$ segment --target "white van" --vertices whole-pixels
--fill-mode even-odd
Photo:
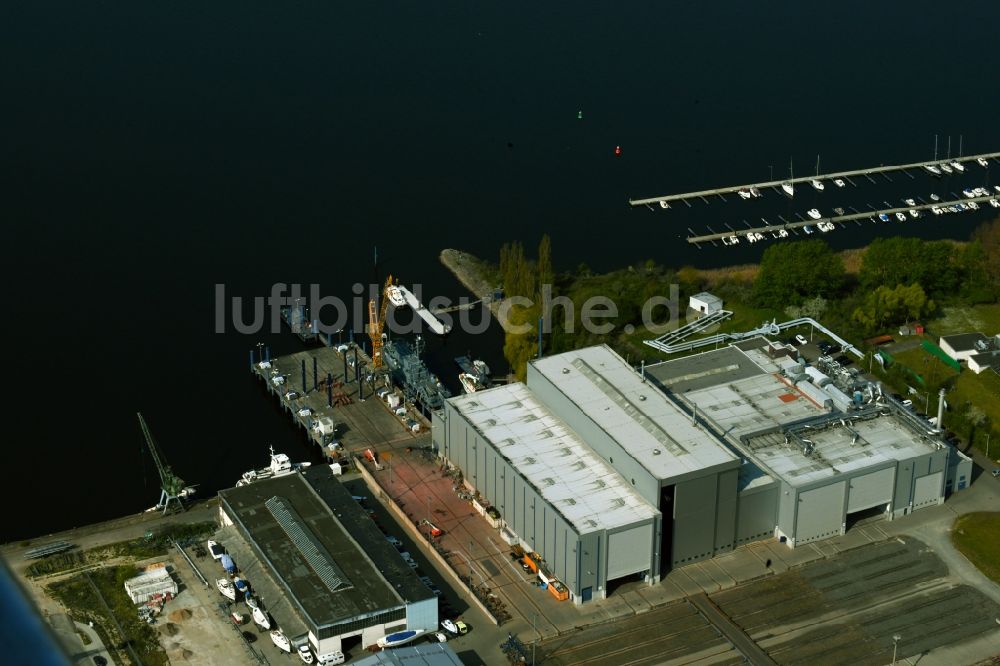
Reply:
[[[332,652],[316,656],[317,663],[321,666],[331,666],[345,663],[345,655],[340,651]]]

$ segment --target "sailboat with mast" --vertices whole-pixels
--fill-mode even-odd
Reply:
[[[812,186],[818,191],[824,191],[825,187],[824,183],[818,178],[819,174],[820,161],[820,157],[821,156],[817,155],[816,170],[816,178],[812,179],[811,182]]]
[[[790,176],[789,180],[782,183],[781,186],[783,191],[790,197],[794,197],[794,183],[792,182],[794,178],[793,171],[793,162],[790,158]]]

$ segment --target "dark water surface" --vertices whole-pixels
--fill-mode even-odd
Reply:
[[[214,284],[224,283],[229,295],[264,296],[274,282],[319,283],[325,293],[349,296],[351,284],[373,280],[373,247],[378,245],[379,267],[432,294],[465,294],[436,258],[444,246],[495,258],[502,241],[519,238],[532,248],[544,231],[552,235],[556,268],[610,269],[635,260],[715,266],[758,259],[762,246],[697,250],[680,241],[687,229],[835,205],[833,193],[803,193],[793,205],[773,195],[750,208],[733,201],[665,214],[626,207],[627,199],[782,176],[794,157],[798,174],[811,172],[820,153],[824,172],[930,158],[937,133],[941,154],[962,135],[965,154],[1000,150],[997,29],[1000,5],[982,2],[962,14],[939,3],[839,3],[836,7],[646,2],[537,5],[501,3],[230,3],[67,2],[9,1],[0,12],[0,215],[4,221],[8,343],[4,465],[9,503],[0,540],[20,538],[146,508],[159,496],[155,471],[143,456],[134,412],[142,410],[176,471],[208,494],[265,461],[269,442],[300,460],[309,455],[305,443],[246,373],[247,351],[262,340],[278,355],[300,348],[292,335],[214,335]],[[961,182],[935,184],[928,177],[860,188],[849,195],[861,204],[998,181],[1000,177],[973,166]],[[501,337],[496,328],[478,337],[456,334],[429,342],[432,366],[443,375],[455,373],[449,359],[468,350],[499,367]],[[964,237],[984,216],[928,218],[904,231],[928,237]],[[829,236],[835,245],[852,247],[903,228],[867,226]]]

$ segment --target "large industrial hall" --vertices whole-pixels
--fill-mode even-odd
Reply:
[[[537,552],[566,586],[575,604],[606,596],[609,584],[638,577],[653,585],[670,569],[725,553],[745,543],[773,537],[790,547],[844,533],[855,519],[882,516],[890,520],[943,501],[947,494],[967,486],[972,462],[947,444],[928,423],[873,387],[864,392],[840,390],[832,377],[797,358],[793,348],[757,338],[730,346],[636,370],[604,344],[529,361],[526,381],[453,398],[434,417],[433,441],[443,459],[463,471],[465,484],[502,515],[502,525],[527,549]]]
[[[317,655],[344,652],[344,641],[358,642],[365,648],[392,631],[403,629],[436,630],[438,623],[437,597],[412,572],[326,464],[293,474],[272,478],[220,492],[220,521],[223,526],[215,538],[227,549],[274,621],[295,647],[308,643]]]

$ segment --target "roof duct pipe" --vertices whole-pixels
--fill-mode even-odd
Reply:
[[[345,383],[349,383],[350,379],[348,373],[348,367],[347,352],[343,350],[342,354],[343,358],[344,372],[344,379]],[[355,349],[355,359],[356,357],[356,347]]]
[[[327,373],[326,385],[328,397],[328,407],[332,407],[332,394],[333,378],[331,373]]]
[[[313,356],[313,377],[314,375],[313,391],[316,391],[318,387],[318,368],[317,357]]]
[[[301,361],[302,393],[304,394],[308,393],[307,385],[306,364],[304,357]]]
[[[692,402],[692,416],[691,423],[693,426],[697,426],[697,422],[698,408],[697,403]]]
[[[945,389],[941,388],[939,392],[939,397],[937,417],[936,428],[938,432],[943,432],[943,414],[945,399]]]
[[[644,363],[644,359],[641,359],[640,366],[640,374],[642,382],[645,383]]]

